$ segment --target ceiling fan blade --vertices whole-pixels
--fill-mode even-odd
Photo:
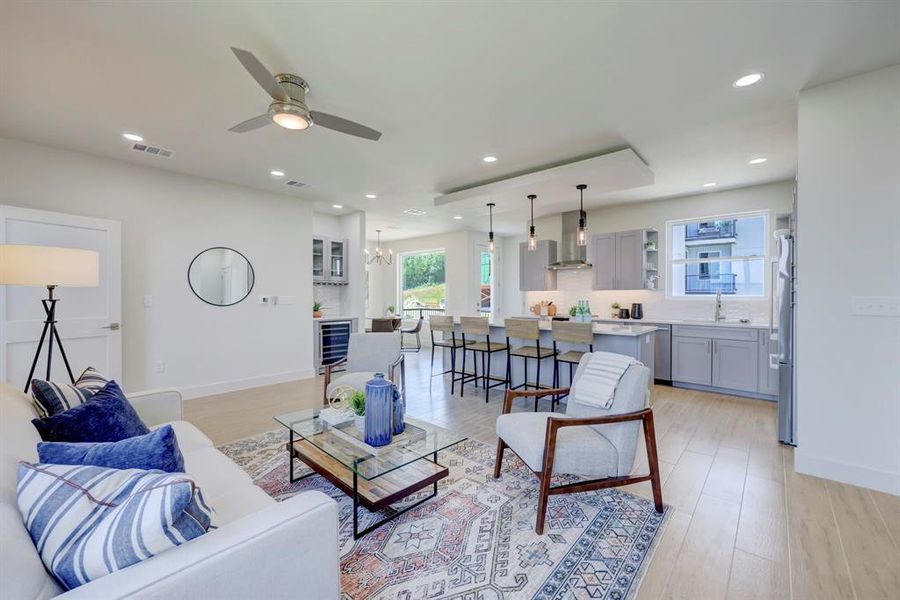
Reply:
[[[273,122],[268,114],[264,114],[252,118],[238,124],[228,130],[232,132],[241,133],[253,130],[267,125]]]
[[[250,52],[239,48],[231,47],[232,52],[250,74],[257,82],[273,99],[285,102],[289,101],[289,97],[275,78],[263,64]]]
[[[310,111],[314,124],[343,133],[375,141],[379,140],[382,134],[380,132],[360,124],[340,117],[317,111]]]

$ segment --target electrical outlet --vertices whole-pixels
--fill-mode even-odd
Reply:
[[[900,317],[900,297],[852,297],[851,302],[851,314],[858,316],[875,316]]]
[[[165,371],[166,366],[164,361],[154,361],[153,366],[153,371],[156,373],[164,373]]]
[[[145,295],[144,298],[144,302],[143,300],[144,307],[152,307],[153,305],[153,296],[151,295]]]

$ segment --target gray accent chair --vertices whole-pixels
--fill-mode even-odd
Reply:
[[[405,395],[405,361],[400,347],[401,342],[399,333],[366,333],[359,332],[350,334],[347,356],[340,361],[325,366],[323,404],[327,405],[329,400],[337,388],[345,386],[365,392],[365,384],[378,372],[384,373],[387,379],[396,384],[401,395]],[[339,368],[345,368],[345,372],[337,374]]]
[[[662,513],[663,507],[652,409],[648,405],[650,369],[637,363],[627,369],[617,385],[613,402],[609,409],[587,406],[577,403],[573,394],[569,394],[565,414],[552,412],[510,413],[514,398],[570,393],[569,389],[507,390],[502,414],[497,419],[496,428],[498,443],[494,477],[499,479],[504,450],[509,447],[541,479],[535,530],[540,536],[543,532],[549,495],[589,491],[647,481],[651,482],[656,510]],[[650,474],[631,476],[642,423]],[[574,483],[549,487],[553,474],[569,474],[587,478]],[[590,354],[586,354],[579,363],[571,389],[575,390]]]

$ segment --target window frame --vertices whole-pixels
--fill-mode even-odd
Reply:
[[[715,297],[715,293],[699,294],[687,294],[677,295],[673,293],[674,273],[674,266],[708,263],[717,263],[730,262],[735,263],[759,261],[763,264],[762,283],[762,294],[756,295],[728,294],[728,298],[747,302],[766,301],[770,292],[770,285],[768,269],[771,249],[770,237],[770,210],[757,210],[696,217],[668,220],[665,227],[665,252],[666,280],[665,291],[667,300],[684,301],[705,301]],[[722,255],[716,258],[672,259],[672,250],[673,228],[679,225],[685,225],[689,223],[704,223],[727,220],[735,220],[751,218],[761,217],[763,221],[763,252],[760,256]]]
[[[396,276],[395,305],[398,314],[402,315],[404,310],[403,301],[403,289],[404,285],[403,262],[406,257],[429,254],[439,253],[443,253],[444,257],[444,296],[446,301],[449,296],[448,290],[447,273],[447,252],[445,247],[436,247],[428,249],[410,251],[397,253],[396,270]]]

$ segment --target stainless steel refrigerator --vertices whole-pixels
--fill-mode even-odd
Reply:
[[[796,414],[794,366],[796,299],[795,236],[791,230],[785,229],[775,232],[778,248],[778,260],[773,265],[773,318],[777,319],[777,325],[773,322],[773,332],[777,335],[778,347],[777,358],[779,375],[778,434],[780,442],[791,445],[796,445]]]

